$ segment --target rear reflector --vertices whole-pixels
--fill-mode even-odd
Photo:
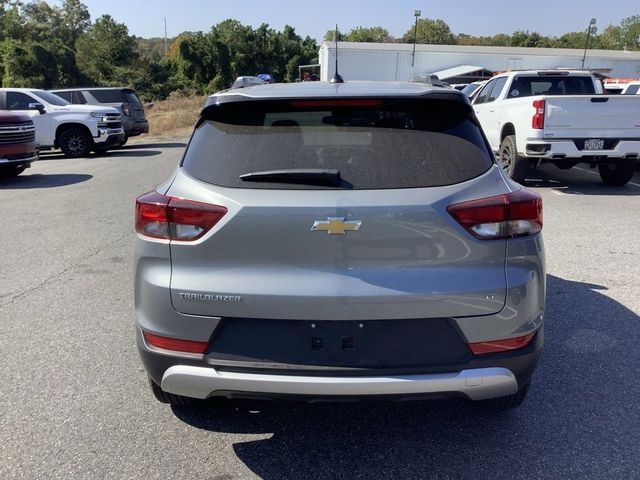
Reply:
[[[541,196],[534,192],[524,189],[512,193],[454,204],[447,207],[447,211],[455,219],[471,234],[475,237],[482,240],[492,240],[514,238],[532,235],[541,231],[543,223],[542,202]]]
[[[535,332],[528,335],[504,340],[499,340],[473,343],[469,343],[468,345],[472,352],[476,355],[508,351],[522,348],[528,345],[535,335]]]
[[[136,201],[136,209],[135,226],[137,232],[148,237],[185,241],[192,241],[201,237],[217,223],[228,212],[225,207],[187,200],[175,197],[166,196],[156,192],[151,192],[139,197]]]
[[[143,332],[143,335],[147,343],[155,347],[175,351],[191,353],[205,353],[209,342],[203,342],[184,340],[165,337],[153,334],[147,332]]]

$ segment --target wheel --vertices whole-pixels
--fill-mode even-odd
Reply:
[[[621,186],[630,181],[634,174],[636,166],[636,159],[621,159],[614,163],[604,162],[599,164],[599,171],[601,178],[605,184],[610,185]]]
[[[520,406],[526,398],[530,384],[528,383],[520,388],[516,394],[484,400],[477,402],[478,406],[491,411],[501,411],[516,408]]]
[[[91,136],[85,129],[78,127],[71,127],[64,131],[63,131],[58,140],[58,145],[66,157],[73,158],[85,157],[89,154],[93,146],[93,142]]]
[[[507,176],[517,182],[522,182],[525,180],[528,166],[527,160],[518,155],[517,150],[515,135],[510,135],[505,137],[500,146],[498,159],[503,169]]]
[[[173,394],[166,392],[159,386],[149,377],[149,382],[153,393],[156,399],[162,403],[171,404],[169,405],[183,407],[190,406],[194,406],[198,404],[200,400]]]
[[[124,139],[120,144],[119,146],[124,146],[127,142],[129,138],[130,137],[126,135],[125,134]]]
[[[11,177],[16,176],[22,173],[27,168],[24,166],[18,166],[16,167],[8,167],[0,169],[0,177]]]

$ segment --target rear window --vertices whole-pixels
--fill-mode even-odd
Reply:
[[[469,105],[462,102],[439,100],[377,100],[351,101],[351,106],[337,101],[299,101],[283,102],[251,101],[223,104],[208,108],[195,130],[182,164],[187,173],[200,180],[225,187],[299,189],[380,189],[442,186],[466,181],[487,171],[493,162],[478,126],[471,117]],[[339,171],[342,182],[336,186],[329,186],[268,182],[243,182],[239,176],[249,173],[288,169],[330,169]]]
[[[638,93],[640,89],[640,84],[638,85],[633,85],[629,86],[625,92],[626,95],[633,95],[638,94]]]
[[[125,101],[123,91],[119,90],[106,90],[90,90],[91,95],[93,95],[98,102],[102,103],[120,103]]]
[[[509,89],[507,98],[517,98],[538,95],[595,95],[595,90],[594,83],[591,77],[585,76],[559,76],[551,75],[549,76],[521,76],[515,77]]]

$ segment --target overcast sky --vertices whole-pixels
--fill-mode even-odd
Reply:
[[[357,26],[383,26],[394,36],[401,36],[413,25],[415,9],[422,10],[422,18],[443,19],[455,34],[490,35],[512,32],[519,29],[539,32],[544,35],[557,36],[570,31],[585,30],[591,18],[595,17],[600,31],[608,24],[618,24],[623,18],[640,14],[640,0],[618,0],[614,1],[596,0],[488,0],[483,2],[476,0],[437,1],[385,0],[356,1],[352,0],[321,0],[315,1],[271,0],[84,0],[93,19],[107,13],[127,25],[131,34],[144,37],[163,36],[163,21],[167,18],[168,35],[172,37],[184,31],[207,31],[213,25],[227,18],[233,18],[255,27],[264,22],[279,30],[286,24],[293,26],[298,34],[321,40],[325,32],[338,23],[340,30],[346,32]]]

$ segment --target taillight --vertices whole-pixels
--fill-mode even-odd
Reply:
[[[175,197],[166,196],[156,192],[151,192],[137,198],[136,205],[135,227],[137,232],[148,237],[184,241],[192,241],[201,237],[215,225],[228,211],[225,207],[187,200]]]
[[[504,340],[484,341],[486,342],[469,343],[468,345],[472,352],[476,355],[509,351],[522,348],[528,345],[535,335],[535,332],[524,336]]]
[[[130,116],[131,114],[131,108],[129,103],[128,102],[124,102],[122,105],[122,111],[125,116]]]
[[[543,99],[541,100],[533,100],[533,107],[535,108],[535,112],[532,118],[532,129],[544,129],[545,104],[545,100]]]
[[[191,353],[205,353],[209,342],[203,342],[177,339],[173,338],[156,335],[148,332],[143,332],[143,335],[147,343],[152,346],[168,350]]]
[[[511,193],[454,204],[447,207],[447,211],[470,233],[475,237],[482,240],[494,240],[520,237],[532,235],[541,231],[543,223],[542,202],[541,196],[534,192],[524,189]]]

